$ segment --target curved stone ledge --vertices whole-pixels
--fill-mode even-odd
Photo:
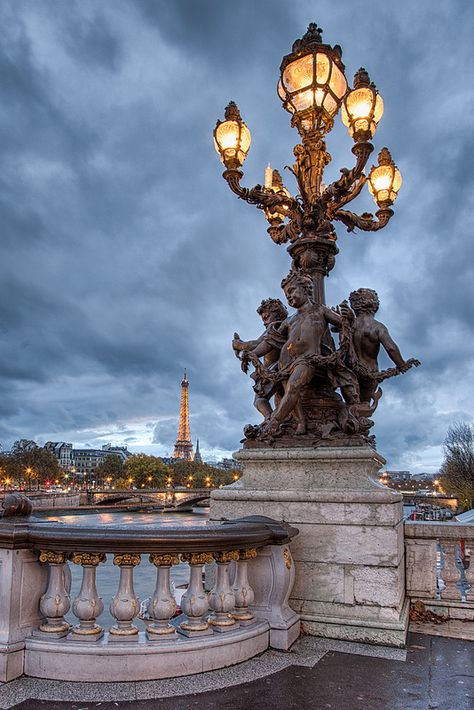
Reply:
[[[33,677],[69,681],[104,682],[121,681],[125,678],[129,681],[155,680],[182,676],[214,670],[237,664],[265,651],[269,645],[269,623],[265,620],[259,620],[250,626],[242,627],[224,634],[217,634],[207,637],[158,642],[147,642],[144,632],[140,632],[138,642],[108,642],[108,633],[98,642],[89,644],[64,640],[45,640],[37,638],[28,638],[25,643],[25,674]]]

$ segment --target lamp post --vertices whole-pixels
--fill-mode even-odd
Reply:
[[[218,520],[262,514],[281,519],[300,528],[300,545],[295,547],[285,567],[298,581],[289,605],[300,610],[303,630],[310,634],[400,646],[404,645],[409,607],[404,598],[403,526],[402,496],[382,485],[388,477],[375,478],[385,460],[376,452],[371,420],[382,394],[381,383],[420,364],[415,358],[405,360],[386,326],[375,319],[379,304],[378,294],[367,286],[355,289],[333,309],[325,304],[324,283],[338,255],[336,225],[339,221],[349,230],[376,231],[385,227],[393,215],[393,205],[401,185],[401,176],[387,148],[382,148],[374,165],[366,171],[373,148],[372,141],[383,112],[383,101],[365,68],[356,72],[352,89],[347,83],[341,48],[324,43],[318,26],[312,23],[281,63],[277,92],[300,137],[291,171],[296,179],[297,193],[292,196],[277,173],[267,166],[264,185],[242,187],[242,166],[250,147],[251,135],[233,102],[214,131],[215,146],[225,167],[223,175],[231,190],[241,199],[262,209],[269,224],[267,230],[274,243],[287,244],[292,266],[281,284],[291,314],[279,299],[266,298],[257,310],[265,328],[257,338],[243,339],[235,332],[232,346],[245,374],[251,366],[256,409],[264,421],[244,428],[243,449],[235,456],[242,465],[242,482],[211,493],[210,520]],[[353,165],[326,187],[323,174],[331,159],[325,143],[340,110],[352,141]],[[347,578],[348,548],[352,576],[365,580],[369,574],[380,581],[389,568],[391,588],[399,590],[396,601],[389,600],[379,581],[359,596],[353,583],[341,592],[339,583]],[[366,183],[377,207],[375,214],[350,212],[348,205],[359,196]],[[378,357],[383,347],[394,366],[380,371]],[[392,520],[382,514],[390,503]],[[314,595],[315,588],[328,590],[323,596]],[[334,572],[328,580],[328,560]]]
[[[361,68],[354,76],[353,90],[348,87],[340,47],[323,43],[320,29],[312,22],[302,39],[295,40],[291,52],[282,59],[277,91],[285,109],[291,114],[291,125],[297,129],[302,141],[294,147],[295,162],[290,169],[296,179],[298,193],[293,197],[281,180],[280,174],[267,168],[265,186],[257,185],[250,189],[240,186],[243,175],[241,168],[250,148],[251,138],[250,131],[242,119],[237,105],[231,100],[225,111],[224,121],[218,121],[214,133],[214,142],[225,168],[223,176],[230,188],[238,197],[263,210],[270,225],[267,230],[273,241],[279,244],[289,243],[288,250],[295,268],[311,276],[314,287],[314,301],[319,304],[325,304],[324,279],[334,266],[337,252],[335,222],[342,222],[348,230],[376,231],[386,226],[393,214],[392,206],[402,183],[401,175],[387,149],[383,148],[379,154],[378,165],[372,166],[368,178],[364,171],[374,147],[371,142],[383,113],[383,101],[365,69]],[[341,177],[327,187],[323,183],[324,170],[331,160],[325,141],[341,108],[343,121],[354,142],[352,150],[356,160],[354,167],[341,169]],[[368,213],[358,214],[344,207],[359,195],[366,182],[378,208],[374,216]]]

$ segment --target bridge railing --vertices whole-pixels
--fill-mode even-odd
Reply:
[[[294,571],[289,544],[297,531],[287,525],[263,517],[189,527],[129,526],[125,525],[77,526],[54,522],[42,522],[28,516],[28,505],[11,517],[0,519],[0,614],[3,621],[0,630],[0,680],[9,680],[22,674],[54,679],[91,681],[136,680],[176,676],[213,669],[241,661],[263,651],[269,646],[287,649],[299,634],[299,618],[286,603],[294,581]],[[119,571],[118,587],[110,603],[111,625],[107,630],[97,620],[104,608],[96,572],[110,555]],[[146,555],[155,569],[154,579],[150,578],[150,595],[147,607],[147,627],[141,632],[135,623],[141,607],[134,589],[134,571]],[[189,567],[189,584],[181,600],[181,613],[177,616],[177,605],[170,581],[170,569],[180,562]],[[78,565],[82,574],[80,589],[73,600],[70,595],[71,565]],[[203,578],[204,565],[213,588],[206,590]],[[76,622],[70,624],[66,617],[72,610]],[[124,678],[124,654],[127,668]]]
[[[405,522],[406,582],[407,595],[414,601],[420,600],[432,611],[449,619],[461,619],[474,622],[474,525],[451,522],[411,522]]]

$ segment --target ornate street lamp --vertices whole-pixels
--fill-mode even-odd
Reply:
[[[282,101],[284,108],[292,114],[292,125],[297,128],[303,140],[313,134],[326,135],[332,128],[335,116],[347,91],[347,84],[344,72],[345,68],[341,60],[342,50],[337,44],[334,48],[322,43],[321,34],[322,30],[312,23],[304,37],[293,44],[292,53],[283,58],[280,69],[280,79],[278,85],[278,94]]]
[[[214,141],[216,150],[220,155],[222,161],[227,169],[237,169],[241,167],[245,159],[250,147],[251,137],[250,132],[245,123],[242,121],[239,110],[235,102],[231,101],[225,109],[225,120],[222,122],[218,120],[214,132]]]
[[[383,209],[389,208],[393,203],[402,184],[402,178],[399,170],[395,165],[387,148],[383,148],[378,157],[378,167],[373,166],[370,172],[368,180],[368,188],[379,208]]]
[[[354,77],[354,88],[346,96],[343,103],[341,116],[344,124],[348,127],[349,133],[356,142],[371,140],[375,133],[378,124],[383,114],[384,106],[383,101],[374,84],[370,82],[369,76],[367,72],[364,68],[360,68]]]
[[[223,175],[232,191],[242,199],[262,209],[270,225],[267,231],[275,243],[289,243],[288,249],[295,268],[312,276],[315,303],[325,303],[324,278],[334,266],[337,252],[335,222],[341,221],[351,233],[356,228],[366,231],[376,231],[384,227],[393,215],[392,206],[401,185],[401,176],[386,148],[382,149],[377,166],[372,167],[368,178],[364,171],[373,148],[371,141],[383,113],[383,100],[364,68],[355,73],[353,90],[347,87],[341,47],[322,43],[321,28],[311,22],[305,35],[294,42],[291,53],[284,57],[281,64],[278,93],[285,109],[292,115],[291,123],[298,131],[302,141],[294,147],[295,162],[290,169],[296,179],[299,194],[291,196],[277,171],[268,174],[264,186],[258,185],[250,189],[240,186],[243,175],[241,168],[250,147],[250,133],[235,103],[231,101],[225,110],[225,121],[218,121],[214,133],[215,146],[226,168]],[[325,168],[331,160],[324,138],[331,131],[336,115],[342,108],[342,119],[354,141],[352,151],[357,158],[353,169],[342,169],[340,178],[326,187],[322,179]],[[346,205],[359,195],[366,182],[378,208],[374,216],[368,213],[358,214],[345,209]]]

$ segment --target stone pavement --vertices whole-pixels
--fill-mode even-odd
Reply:
[[[469,641],[410,633],[406,651],[306,637],[301,638],[290,653],[268,651],[257,658],[231,668],[180,679],[144,683],[74,684],[23,678],[4,685],[0,690],[0,707],[21,710],[187,710],[193,709],[246,710],[253,708],[260,710],[410,710],[474,710],[474,644]]]

